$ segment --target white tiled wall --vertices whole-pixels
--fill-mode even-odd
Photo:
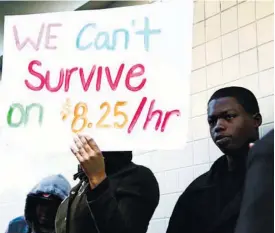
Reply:
[[[160,202],[151,222],[148,233],[164,233],[174,206],[179,196],[194,178],[207,171],[211,165],[221,154],[210,138],[206,118],[206,103],[211,94],[217,89],[224,86],[237,85],[247,87],[255,93],[259,101],[263,118],[262,134],[273,128],[274,110],[273,89],[274,85],[273,36],[273,0],[261,0],[257,2],[250,0],[245,1],[241,0],[198,0],[194,2],[193,57],[192,74],[190,86],[191,90],[191,108],[189,124],[188,143],[183,151],[163,151],[135,152],[134,162],[147,166],[153,170],[159,182],[161,195]],[[41,158],[36,160],[36,166],[27,163],[27,161],[17,160],[21,155],[19,150],[13,158],[17,167],[22,166],[29,168],[26,174],[16,174],[12,177],[18,184],[22,184],[22,180],[28,180],[28,184],[17,187],[10,185],[5,188],[1,187],[0,192],[0,231],[4,233],[8,220],[23,213],[24,200],[26,192],[33,184],[44,176],[45,172],[40,169],[30,169],[34,167],[44,167],[49,172],[62,172],[74,184],[72,177],[76,169],[76,162],[70,154]],[[5,168],[5,161],[1,160],[0,169],[5,170],[13,168]],[[11,178],[3,176],[0,180],[2,186],[2,181]],[[123,6],[122,1],[115,6]],[[130,4],[136,4],[141,2],[133,2]]]
[[[273,0],[249,0],[245,1],[235,0],[196,0],[194,4],[193,49],[193,59],[191,85],[191,107],[188,142],[184,151],[157,151],[145,153],[137,152],[134,161],[149,166],[154,172],[159,182],[161,194],[160,203],[150,225],[148,233],[165,233],[171,212],[177,199],[193,179],[208,170],[210,165],[222,154],[210,138],[206,117],[206,106],[208,99],[213,92],[219,88],[234,85],[242,86],[250,89],[257,96],[263,117],[263,124],[261,128],[261,135],[273,128],[274,110],[274,89],[273,32]]]

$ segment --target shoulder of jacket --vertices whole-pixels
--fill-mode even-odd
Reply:
[[[10,224],[22,223],[26,223],[25,218],[24,216],[21,216],[17,217],[10,221]]]
[[[208,171],[202,174],[192,181],[188,187],[187,187],[185,192],[191,192],[207,185],[207,180],[208,182],[211,171]]]

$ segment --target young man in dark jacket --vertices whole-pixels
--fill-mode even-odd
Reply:
[[[45,178],[40,181],[30,192],[27,196],[25,207],[25,212],[24,216],[17,217],[10,222],[6,233],[55,233],[55,219],[57,210],[60,204],[69,194],[71,187],[68,181],[61,175],[53,175]]]
[[[242,192],[246,168],[245,163],[249,148],[250,143],[256,141],[259,137],[259,131],[258,129],[262,122],[262,118],[259,109],[258,103],[253,93],[244,88],[238,87],[227,87],[216,91],[209,100],[208,105],[208,122],[212,139],[224,155],[214,162],[210,170],[196,179],[191,184],[180,197],[175,207],[169,223],[167,233],[234,233],[237,219],[239,214],[242,197]]]
[[[71,194],[61,205],[58,211],[56,221],[56,233],[146,233],[151,218],[159,202],[159,189],[158,184],[152,172],[147,168],[131,163],[132,157],[132,152],[101,152],[92,138],[81,136],[75,141],[77,149],[72,149],[80,164],[84,172],[78,172],[78,177],[80,177],[80,183],[72,189]]]
[[[247,169],[245,181],[243,198],[238,222],[235,233],[274,233],[274,130],[272,130],[264,136],[261,140],[257,141],[250,151],[247,160]]]

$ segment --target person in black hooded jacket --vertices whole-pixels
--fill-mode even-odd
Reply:
[[[243,197],[238,222],[234,233],[274,233],[274,129],[273,129],[265,135],[262,139],[256,142],[254,146],[250,150],[247,162],[247,169],[245,181]]]
[[[167,233],[234,233],[241,206],[242,196],[246,171],[246,161],[249,150],[249,144],[259,140],[259,128],[262,122],[262,118],[257,100],[254,94],[249,90],[242,87],[231,86],[219,89],[213,93],[208,102],[207,113],[208,117],[209,131],[213,141],[224,154],[214,162],[209,171],[196,178],[187,188],[179,198],[172,213],[168,226]]]
[[[8,227],[5,233],[55,233],[55,219],[57,210],[60,204],[69,194],[71,188],[70,184],[66,178],[63,175],[60,174],[56,175],[51,175],[44,178],[37,184],[36,184],[28,194],[26,200],[25,204],[24,215],[16,218],[9,222]]]
[[[80,163],[78,172],[74,178],[79,178],[81,182],[72,189],[69,197],[60,205],[56,219],[56,233],[146,233],[151,218],[159,202],[159,189],[157,181],[153,173],[148,168],[132,163],[132,152],[127,151],[113,152],[101,152],[92,138],[80,136],[75,141],[77,149],[71,149]]]

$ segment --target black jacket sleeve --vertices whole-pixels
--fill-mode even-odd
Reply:
[[[235,233],[274,233],[274,129],[265,136],[262,139],[255,143],[248,156],[246,177],[242,203],[240,213]]]
[[[159,189],[158,184],[152,172],[145,167],[139,166],[136,172],[122,179],[115,191],[112,191],[109,178],[107,178],[98,186],[92,190],[89,187],[86,192],[87,201],[92,215],[96,223],[96,225],[100,233],[146,233],[151,218],[159,202]]]
[[[191,213],[190,213],[187,201],[187,195],[186,190],[179,198],[174,208],[173,212],[169,221],[168,230],[167,228],[167,233],[184,233],[182,232],[190,233],[192,232],[191,225],[192,227],[191,221],[192,221],[191,217]]]

